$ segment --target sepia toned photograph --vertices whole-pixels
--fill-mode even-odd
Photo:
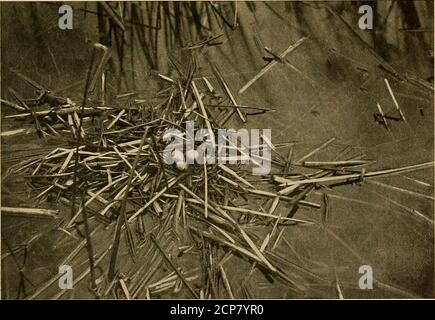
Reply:
[[[165,313],[206,318],[210,314],[261,315],[266,311],[261,299],[434,299],[434,2],[430,0],[326,1],[94,1],[0,2],[1,54],[1,300],[132,300],[251,300],[236,306],[228,304],[211,309],[170,304]]]

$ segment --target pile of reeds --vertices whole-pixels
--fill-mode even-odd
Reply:
[[[273,174],[254,181],[245,166],[224,164],[177,166],[163,162],[163,151],[167,144],[162,138],[168,128],[185,129],[185,122],[191,120],[214,132],[232,117],[237,117],[245,123],[250,115],[272,111],[265,107],[239,105],[216,65],[212,65],[213,79],[197,75],[196,56],[191,54],[188,66],[172,61],[177,77],[156,74],[164,87],[150,99],[135,99],[135,92],[119,95],[108,105],[105,100],[105,78],[104,67],[108,59],[108,49],[96,44],[87,78],[83,101],[79,103],[54,95],[24,75],[16,73],[36,89],[39,95],[37,99],[24,99],[11,89],[16,102],[1,101],[18,112],[6,118],[29,118],[41,138],[52,136],[63,142],[63,146],[31,158],[11,167],[7,176],[23,174],[33,189],[37,200],[61,202],[71,207],[70,216],[62,222],[60,227],[76,245],[61,264],[78,264],[77,257],[87,249],[87,264],[75,281],[89,278],[91,291],[98,297],[136,298],[155,297],[164,292],[185,290],[191,298],[252,297],[247,285],[254,271],[259,269],[269,281],[279,281],[290,289],[302,294],[307,290],[306,281],[327,281],[275,252],[287,227],[308,227],[319,222],[296,217],[300,205],[318,209],[324,217],[328,212],[326,195],[323,205],[305,199],[314,190],[329,185],[355,183],[374,177],[414,170],[432,166],[432,162],[408,167],[369,172],[364,168],[373,162],[358,158],[344,158],[344,152],[329,162],[309,161],[311,157],[332,143],[334,137],[299,159],[294,159],[292,143],[277,144],[264,140],[272,149]],[[227,261],[236,257],[248,262],[248,271],[240,283],[228,276],[228,269],[235,270]],[[44,296],[47,289],[56,287],[57,274],[32,291],[29,298]],[[18,214],[17,209],[8,208],[2,211]],[[66,292],[60,291],[50,297],[60,297]],[[239,157],[244,152],[237,146],[232,146],[238,149]],[[22,209],[22,214],[36,212]],[[284,203],[285,211],[277,208]]]

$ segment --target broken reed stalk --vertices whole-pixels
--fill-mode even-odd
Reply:
[[[26,111],[30,112],[29,113],[32,117],[34,121],[35,129],[39,137],[42,138],[44,137],[44,131],[41,129],[40,124],[34,110],[30,109],[24,101],[13,89],[9,88],[9,91]]]
[[[239,90],[239,94],[241,94],[245,91],[260,78],[268,71],[279,62],[278,60],[274,60],[268,63],[259,73],[250,80]],[[294,50],[304,42],[304,41],[308,38],[304,37],[297,41],[293,44],[292,44],[281,54],[278,56],[282,59],[286,57],[285,56]]]
[[[377,195],[386,201],[393,204],[407,212],[430,224],[430,225],[434,225],[434,220],[433,220],[422,213],[416,209],[410,208],[390,198],[386,197],[382,194],[378,192],[374,191],[368,190],[368,192],[373,193]]]
[[[210,138],[214,137],[214,134],[209,120],[203,103],[200,95],[194,81],[192,80],[191,84],[193,92],[198,103],[200,107],[205,120],[206,125],[209,132]],[[215,139],[212,139],[212,146],[214,150],[216,147],[215,143]]]
[[[275,111],[275,109],[268,108],[262,107],[253,106],[239,105],[241,104],[235,105],[229,105],[217,104],[219,105],[211,104],[203,104],[208,107],[219,108],[232,108],[247,109],[258,110],[262,111],[269,112]]]
[[[115,236],[113,241],[112,250],[109,266],[108,276],[110,281],[114,280],[115,275],[116,263],[119,247],[120,237],[123,223],[126,227],[128,235],[130,233],[127,218],[125,213],[127,202],[129,192],[134,175],[140,156],[143,147],[147,138],[148,134],[149,127],[146,127],[143,134],[142,140],[140,144],[133,164],[130,170],[129,177],[127,181],[122,201],[116,226]],[[131,251],[132,255],[134,255],[134,249],[133,245],[129,240],[129,247]]]
[[[218,164],[219,168],[221,169],[235,178],[244,184],[253,189],[256,189],[254,185],[253,185],[243,178],[241,177],[234,171],[223,164]]]
[[[17,111],[23,111],[27,110],[25,108],[14,103],[3,99],[0,99],[1,104],[3,104]]]
[[[228,278],[224,269],[222,265],[220,265],[219,268],[221,274],[222,280],[224,284],[226,290],[228,294],[230,299],[234,299],[234,296]]]
[[[216,65],[212,64],[211,63],[212,70],[221,85],[221,86],[230,100],[236,108],[235,110],[243,123],[247,122],[245,117],[238,106],[238,104],[235,99],[228,86],[219,70]],[[234,110],[227,115],[231,116],[234,112]],[[223,122],[224,123],[227,121]]]
[[[285,185],[291,186],[292,185],[301,185],[315,183],[320,183],[324,184],[329,183],[334,183],[351,181],[357,179],[371,178],[375,177],[393,175],[408,172],[414,171],[427,168],[434,166],[435,162],[432,161],[415,165],[412,165],[399,168],[380,170],[371,172],[367,172],[359,174],[353,174],[341,175],[326,177],[310,179],[297,180],[293,180],[282,178],[282,181],[284,181]]]
[[[399,105],[392,89],[388,80],[389,79],[384,78],[384,80],[390,95],[394,103],[395,108],[396,108],[399,113],[401,117],[401,120],[406,121],[405,117]]]
[[[386,120],[385,115],[382,109],[380,104],[378,103],[377,102],[377,107],[380,114],[383,120],[383,122],[387,130],[390,130]]]
[[[325,148],[333,142],[335,141],[335,137],[333,137],[318,147],[308,153],[299,159],[296,163],[301,163],[305,160],[317,153]]]
[[[76,138],[76,144],[74,168],[73,182],[72,189],[73,187],[73,192],[71,200],[71,217],[75,216],[75,207],[77,187],[77,174],[79,159],[79,148],[81,144],[81,139],[82,137],[80,132],[82,128],[82,125],[84,109],[88,99],[88,94],[91,77],[91,70],[94,63],[95,55],[98,48],[94,45],[87,74],[85,87],[82,104],[80,113],[80,117],[78,127],[78,132]]]
[[[88,245],[86,245],[88,253],[89,264],[91,288],[93,290],[97,290],[96,277],[95,271],[94,252],[92,243],[92,239],[90,235],[90,229],[86,210],[84,208],[82,211],[82,216],[84,224],[86,243]],[[83,206],[86,192],[84,189],[82,193],[81,203],[81,207]]]
[[[190,284],[181,273],[166,254],[157,241],[157,240],[153,234],[152,235],[151,233],[150,238],[155,245],[161,253],[165,260],[172,268],[186,287],[187,287],[188,291],[192,294],[193,298],[198,299],[199,299],[199,297],[195,290],[194,290]]]
[[[246,213],[261,216],[275,219],[285,221],[290,221],[299,223],[310,224],[314,224],[314,222],[306,220],[297,219],[293,218],[288,218],[284,217],[276,216],[272,214],[265,213],[258,211],[248,209],[244,208],[240,208],[228,206],[219,206],[223,209],[236,212]]]
[[[427,195],[409,190],[402,188],[394,186],[380,182],[371,180],[368,180],[368,183],[376,185],[393,190],[410,195],[416,197],[421,198],[432,201],[435,201],[435,199],[433,196]]]
[[[304,161],[303,160],[302,165],[308,167],[321,167],[336,166],[340,167],[345,166],[355,166],[364,165],[368,163],[368,161],[364,160],[348,160],[346,161]]]
[[[46,218],[58,218],[59,210],[43,209],[32,208],[14,207],[8,207],[2,206],[1,209],[1,214],[3,215],[7,215],[21,217],[25,217]]]

